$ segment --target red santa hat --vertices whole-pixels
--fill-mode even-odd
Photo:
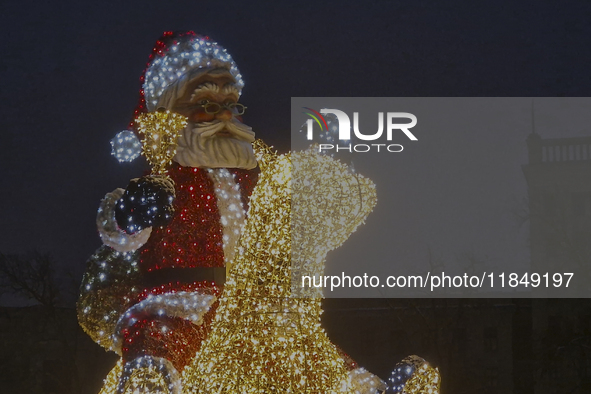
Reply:
[[[205,73],[228,72],[234,79],[236,88],[240,94],[244,85],[241,74],[231,56],[224,48],[206,36],[200,36],[191,31],[185,32],[164,32],[162,36],[156,43],[149,58],[146,69],[140,79],[142,83],[139,102],[134,114],[134,119],[141,113],[154,111],[162,106],[170,110],[175,101],[185,93],[186,88],[191,82]],[[130,128],[134,125],[133,119]]]

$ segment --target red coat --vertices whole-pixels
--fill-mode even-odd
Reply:
[[[172,220],[167,227],[153,229],[148,241],[140,250],[140,266],[144,273],[165,268],[225,267],[223,248],[222,229],[213,182],[207,174],[206,169],[183,167],[175,163],[169,171],[170,176],[176,184],[176,198],[173,204],[175,212]],[[242,199],[243,206],[247,209],[250,196],[258,178],[258,169],[251,170],[229,169],[235,176],[235,182],[239,185]]]
[[[176,197],[173,204],[175,211],[171,222],[165,227],[153,229],[148,241],[140,250],[139,263],[143,278],[143,291],[133,303],[137,307],[152,296],[195,293],[219,296],[219,286],[223,284],[211,276],[214,270],[225,273],[225,264],[223,246],[223,228],[220,218],[214,184],[206,169],[183,167],[175,163],[168,173],[175,183]],[[218,302],[215,302],[203,317],[203,324],[197,325],[163,308],[161,314],[156,315],[136,309],[121,327],[122,353],[125,362],[144,355],[163,357],[171,362],[179,372],[195,354],[209,330]],[[249,199],[258,178],[258,170],[228,169],[239,188],[243,207],[247,212]]]

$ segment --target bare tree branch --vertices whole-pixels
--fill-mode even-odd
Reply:
[[[21,295],[28,299],[33,300],[47,307],[51,308],[55,307],[60,297],[60,289],[56,279],[56,263],[49,253],[42,254],[38,252],[34,252],[31,256],[25,257],[14,255],[0,254],[0,287],[11,292],[11,293]]]

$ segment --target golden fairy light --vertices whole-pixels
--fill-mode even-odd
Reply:
[[[375,204],[375,189],[371,181],[353,174],[332,158],[317,153],[315,149],[286,155],[277,155],[261,143],[254,143],[262,173],[251,198],[249,213],[238,247],[235,259],[209,335],[193,362],[183,370],[183,389],[185,393],[260,393],[281,392],[304,393],[351,393],[355,391],[343,360],[320,324],[321,306],[319,298],[294,298],[292,292],[292,226],[296,226],[300,241],[322,245],[315,257],[317,273],[328,251],[344,241],[367,216]],[[292,206],[302,204],[311,184],[321,188],[314,193],[314,201],[307,200],[306,205],[317,207],[294,214]],[[339,199],[332,193],[346,184],[356,185],[352,192],[356,199]],[[344,211],[351,212],[363,206],[357,214],[344,219],[333,215],[342,213],[341,204],[358,206]],[[325,217],[328,223],[318,227],[318,217]],[[356,181],[343,181],[339,178],[356,178]],[[330,172],[320,172],[319,168]],[[341,186],[334,188],[335,182]]]
[[[420,366],[415,373],[407,383],[403,392],[405,394],[440,394],[440,385],[441,381],[439,372],[437,368],[433,368],[426,362]]]
[[[77,305],[78,322],[85,332],[97,343],[106,349],[115,351],[113,344],[112,334],[119,318],[137,296],[141,288],[140,276],[136,253],[118,252],[106,246],[102,246],[88,261],[80,290],[80,295]]]
[[[322,311],[318,288],[309,293],[292,286],[293,278],[298,279],[295,273],[323,274],[326,254],[343,243],[372,210],[376,202],[375,187],[371,181],[353,173],[344,165],[330,157],[317,153],[317,149],[283,155],[278,155],[258,140],[254,145],[261,174],[250,201],[249,215],[240,238],[231,270],[212,325],[212,330],[193,360],[182,372],[182,384],[166,387],[150,378],[148,383],[158,384],[164,394],[181,388],[183,394],[224,393],[249,393],[290,392],[299,394],[324,393],[355,393],[357,389],[340,353],[328,338],[319,321]],[[101,394],[115,394],[120,383],[119,378],[126,367],[119,363],[108,376]],[[133,377],[126,389],[140,390],[142,375]]]
[[[187,118],[181,115],[163,109],[157,111],[139,115],[136,120],[139,134],[143,136],[142,145],[142,154],[145,156],[152,167],[152,175],[165,175],[167,166],[172,163],[172,159],[176,153],[177,141],[181,131],[187,125]]]
[[[291,166],[293,174],[292,185],[291,218],[291,238],[292,296],[303,297],[323,297],[321,287],[309,286],[312,277],[323,277],[327,252],[342,245],[371,212],[376,203],[375,186],[371,180],[355,173],[346,165],[327,155],[319,154],[316,144],[306,151],[291,154]]]
[[[161,358],[148,356],[144,356],[125,364],[121,358],[104,380],[104,384],[99,394],[182,394],[179,377],[174,368],[170,368],[170,362]],[[127,375],[126,379],[121,379],[121,375]]]
[[[99,394],[116,394],[118,386],[123,367],[123,361],[124,360],[120,359],[104,380],[103,386]]]

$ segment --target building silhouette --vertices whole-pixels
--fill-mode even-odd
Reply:
[[[570,287],[555,287],[555,281],[551,280],[548,288],[538,288],[532,300],[532,332],[533,350],[538,367],[535,394],[566,393],[591,393],[590,379],[591,375],[591,304],[589,300],[591,293],[590,279],[591,255],[591,137],[544,139],[534,131],[527,137],[528,163],[522,167],[528,185],[531,263],[531,272],[548,273],[551,277],[557,273],[574,273]],[[556,297],[568,297],[568,299],[556,299]]]

